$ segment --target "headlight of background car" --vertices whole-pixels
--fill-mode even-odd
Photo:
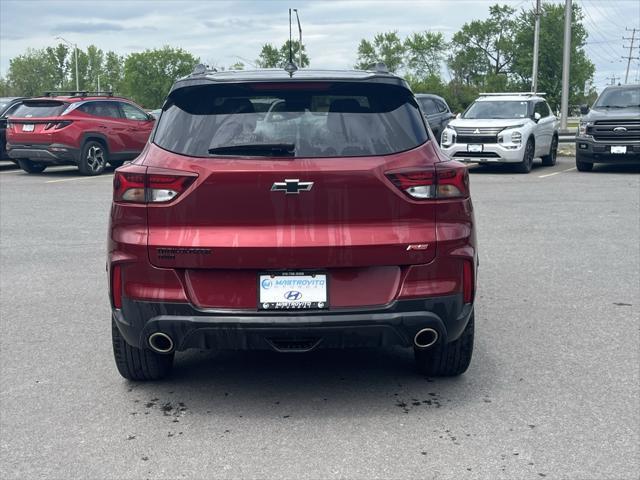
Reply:
[[[441,145],[448,146],[453,144],[454,143],[455,131],[452,127],[448,127],[443,130],[441,137]]]
[[[588,122],[582,122],[582,120],[579,124],[579,135],[586,135],[587,129],[590,125],[590,123]]]
[[[503,143],[509,140],[508,134],[510,137],[510,143],[520,144],[522,140],[522,134],[518,131],[514,131],[514,129],[522,128],[526,125],[523,124],[516,125],[510,126],[506,128],[501,131],[498,137],[498,143]]]

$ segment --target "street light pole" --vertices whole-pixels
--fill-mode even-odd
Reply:
[[[534,41],[533,60],[532,83],[531,91],[536,93],[537,89],[538,72],[539,52],[539,44],[540,22],[540,4],[541,0],[536,0],[535,20]]]
[[[303,67],[302,62],[303,58],[302,45],[302,31],[297,9],[294,9],[296,16],[298,25],[299,33],[299,63],[301,69]]]
[[[75,44],[59,36],[54,38],[61,40],[68,45],[74,47],[75,67],[76,91],[77,92],[79,92],[79,87],[78,66],[78,51],[77,44]]]
[[[570,55],[571,49],[571,33],[572,11],[572,0],[565,0],[565,17],[564,34],[563,57],[562,83],[561,104],[561,115],[560,132],[567,131],[569,86]]]

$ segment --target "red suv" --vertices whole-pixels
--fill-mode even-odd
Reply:
[[[170,371],[175,352],[187,349],[269,349],[281,352],[303,352],[321,348],[401,346],[414,348],[419,370],[430,375],[458,375],[467,369],[472,355],[474,330],[473,309],[477,260],[475,228],[467,169],[443,155],[422,118],[416,99],[403,79],[385,72],[341,71],[299,71],[291,76],[282,70],[194,73],[176,82],[169,94],[152,137],[143,153],[132,163],[115,171],[107,263],[112,311],[113,348],[118,371],[128,380],[160,379]]]
[[[24,100],[8,119],[7,136],[7,150],[9,157],[17,161],[22,169],[29,173],[40,173],[49,165],[77,165],[81,173],[88,175],[101,174],[108,163],[117,167],[139,155],[143,149],[155,122],[154,118],[143,111],[139,106],[127,99],[112,96],[109,92],[82,92],[68,96],[59,96],[62,92],[48,92],[46,97]]]

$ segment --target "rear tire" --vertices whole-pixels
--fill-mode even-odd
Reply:
[[[542,156],[542,166],[552,166],[556,165],[557,157],[558,141],[558,137],[554,135],[551,143],[550,150],[548,155]]]
[[[523,156],[523,161],[517,164],[516,165],[516,172],[521,173],[528,173],[531,171],[533,163],[535,149],[535,145],[532,139],[528,139]]]
[[[159,354],[147,349],[140,349],[130,346],[121,335],[114,321],[112,319],[112,340],[115,363],[119,372],[124,378],[135,381],[158,380],[167,376],[171,371],[173,364],[174,354]]]
[[[465,372],[470,364],[473,352],[474,336],[474,314],[472,313],[468,323],[460,337],[456,340],[447,344],[439,343],[432,347],[427,349],[422,349],[414,348],[414,353],[416,365],[420,372],[429,376],[457,376]]]
[[[583,156],[579,153],[581,152],[576,152],[576,167],[578,171],[583,172],[588,172],[592,171],[594,164],[591,162],[587,162],[583,161]]]
[[[42,173],[47,167],[47,165],[26,159],[17,159],[18,164],[22,170],[30,174],[38,173]]]
[[[108,162],[108,152],[102,143],[94,140],[88,140],[83,146],[78,166],[80,172],[84,175],[92,176],[101,174],[104,170]]]

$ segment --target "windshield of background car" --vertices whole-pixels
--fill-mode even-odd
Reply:
[[[48,101],[44,100],[42,101],[24,101],[15,111],[11,116],[21,118],[38,118],[58,116],[65,110],[67,103],[59,101]]]
[[[463,115],[462,118],[473,119],[516,119],[528,117],[528,101],[477,101],[471,105]]]
[[[595,103],[593,107],[606,107],[617,108],[640,107],[640,86],[632,86],[634,87],[609,89],[602,92],[602,93]]]
[[[196,85],[177,89],[170,94],[165,104],[153,141],[162,148],[180,154],[199,157],[208,157],[217,152],[232,151],[245,145],[255,147],[250,156],[264,156],[259,150],[260,145],[287,145],[294,157],[326,157],[382,155],[406,151],[424,143],[428,135],[415,99],[409,90],[398,86],[382,84],[348,82],[319,82],[315,83],[253,83],[230,85]]]

